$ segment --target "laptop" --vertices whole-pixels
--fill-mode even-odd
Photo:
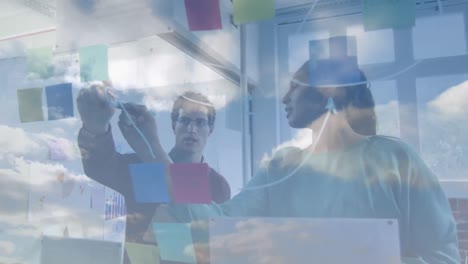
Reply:
[[[232,264],[236,263],[255,264],[317,263],[338,264],[362,264],[366,263],[395,264],[401,263],[400,254],[398,221],[394,219],[309,218],[222,218],[211,219],[209,230],[210,236],[209,243],[211,264]]]
[[[82,263],[91,264],[118,264],[122,263],[122,246],[120,243],[116,242],[97,240],[71,238],[51,237],[45,236],[42,239],[41,264],[84,264]]]

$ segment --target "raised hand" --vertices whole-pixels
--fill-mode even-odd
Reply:
[[[108,87],[104,85],[94,85],[89,88],[85,88],[81,90],[77,98],[77,107],[81,117],[83,123],[83,127],[90,132],[96,134],[102,134],[106,132],[108,128],[110,121],[116,110],[109,102],[109,100],[113,100],[115,97],[114,95]]]

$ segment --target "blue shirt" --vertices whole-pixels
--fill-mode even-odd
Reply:
[[[404,263],[460,263],[458,249],[456,227],[447,198],[441,188],[437,178],[413,150],[398,139],[379,136],[368,137],[342,152],[331,152],[315,154],[291,148],[279,152],[274,159],[264,165],[255,177],[248,183],[247,187],[231,200],[219,205],[188,205],[189,217],[185,206],[178,205],[171,208],[174,215],[180,219],[205,219],[215,216],[290,217],[341,217],[364,218],[395,218],[399,220],[401,248]],[[264,188],[257,188],[263,185],[272,185]]]

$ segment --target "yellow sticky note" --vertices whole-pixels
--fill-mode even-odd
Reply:
[[[43,121],[44,119],[42,107],[42,94],[43,88],[32,88],[30,89],[26,89],[18,90],[17,93],[18,104],[20,121],[22,122],[26,122]]]
[[[159,252],[158,248],[154,245],[152,245],[133,243],[129,242],[125,243],[125,248],[128,256],[132,264],[159,264],[160,262]]]
[[[275,4],[274,0],[233,0],[233,16],[235,24],[242,24],[256,21],[260,20],[264,20],[274,18],[275,14]]]

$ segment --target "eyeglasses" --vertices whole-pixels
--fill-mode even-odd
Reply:
[[[184,117],[180,118],[179,117],[176,121],[181,125],[186,128],[193,122],[197,128],[204,128],[208,126],[209,125],[209,121],[205,119],[202,118],[192,119]]]

